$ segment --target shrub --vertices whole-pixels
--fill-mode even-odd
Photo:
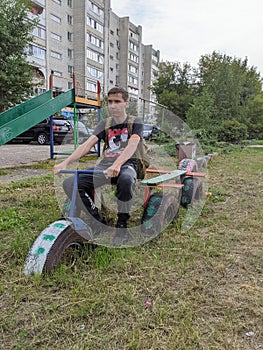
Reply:
[[[228,120],[223,123],[222,128],[219,129],[218,133],[218,137],[220,141],[235,143],[238,143],[244,139],[248,138],[247,127],[244,123],[240,123],[236,120],[234,119],[232,120]]]

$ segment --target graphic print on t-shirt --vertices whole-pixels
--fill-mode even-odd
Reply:
[[[126,147],[128,139],[128,130],[126,126],[125,128],[119,129],[109,129],[108,132],[108,143],[109,147],[106,149],[105,156],[108,157],[118,157],[122,152],[125,147]]]

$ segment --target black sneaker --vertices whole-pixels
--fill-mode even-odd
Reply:
[[[114,246],[118,247],[123,246],[129,241],[129,232],[127,228],[127,223],[125,222],[117,222],[116,227],[115,234],[113,240],[113,242]]]

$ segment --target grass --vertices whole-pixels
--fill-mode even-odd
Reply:
[[[263,145],[263,140],[253,140],[252,143],[252,145]]]
[[[191,230],[184,234],[180,233],[180,219],[166,230],[160,238],[142,246],[130,249],[119,249],[101,248],[83,251],[80,258],[69,266],[63,265],[50,276],[25,277],[22,270],[25,257],[34,240],[45,227],[61,215],[56,201],[52,176],[45,176],[13,184],[0,186],[1,201],[0,212],[0,297],[1,313],[0,317],[1,349],[31,350],[35,349],[120,350],[197,350],[250,350],[262,349],[263,340],[262,331],[263,292],[262,279],[262,218],[263,196],[262,172],[263,154],[261,148],[245,149],[222,154],[212,159],[209,166],[209,197],[200,217]],[[152,306],[146,306],[146,301],[150,302]]]

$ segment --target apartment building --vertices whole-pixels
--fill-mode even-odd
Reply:
[[[30,16],[38,16],[39,20],[37,28],[33,31],[34,39],[28,50],[28,60],[34,67],[36,74],[36,79],[39,83],[36,93],[39,93],[49,88],[49,75],[53,70],[53,87],[59,91],[65,91],[73,87],[72,73],[75,73],[76,83],[78,94],[88,98],[96,98],[97,88],[97,82],[100,81],[102,94],[106,94],[109,89],[116,85],[126,88],[133,99],[155,100],[149,88],[154,78],[153,72],[158,69],[158,65],[160,58],[160,51],[153,49],[152,45],[144,45],[142,41],[142,27],[131,22],[129,17],[120,17],[112,11],[110,0],[31,0],[32,9]]]

